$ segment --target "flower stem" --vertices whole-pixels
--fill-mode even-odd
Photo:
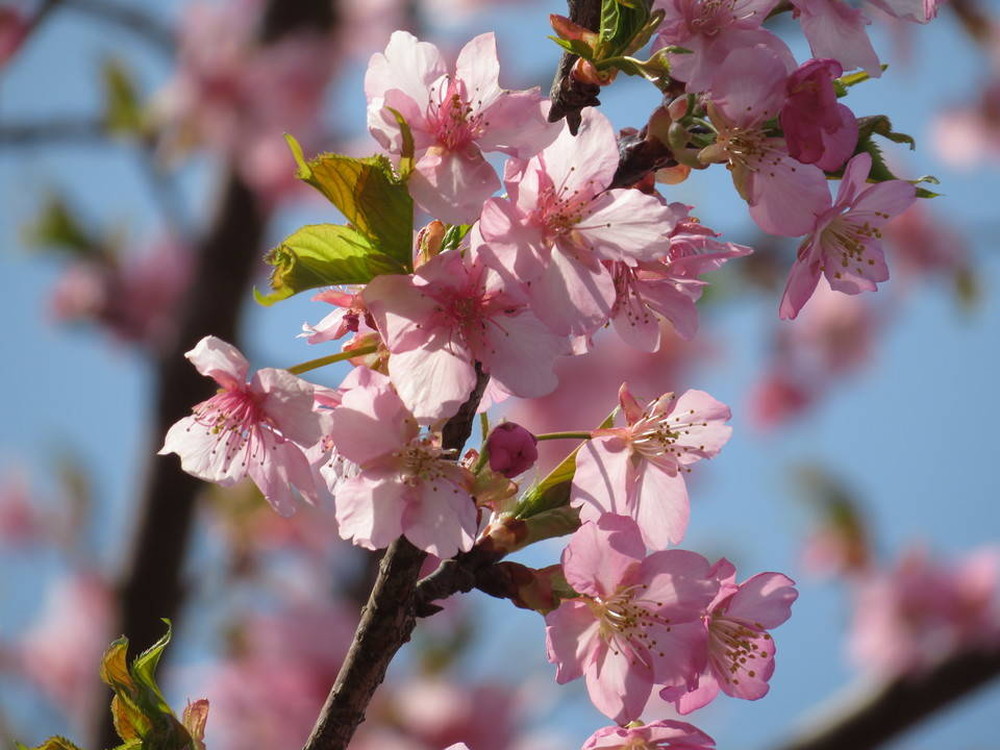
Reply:
[[[311,360],[286,368],[289,373],[296,375],[331,364],[347,360],[356,357],[362,356],[373,353],[377,350],[377,344],[372,344]]]
[[[591,439],[592,435],[591,431],[567,431],[563,432],[542,433],[535,436],[539,441],[547,440],[568,439],[587,440]]]

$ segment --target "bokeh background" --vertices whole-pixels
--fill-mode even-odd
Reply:
[[[630,374],[668,388],[700,387],[733,407],[734,437],[715,461],[699,467],[691,492],[694,510],[685,548],[734,560],[743,577],[768,569],[795,577],[802,591],[791,620],[777,632],[778,667],[769,696],[756,704],[722,698],[690,718],[725,748],[765,749],[798,731],[828,702],[877,679],[849,659],[852,588],[842,575],[823,574],[824,549],[818,540],[832,487],[855,504],[882,568],[916,546],[947,562],[1000,541],[1000,462],[998,378],[1000,374],[1000,118],[987,107],[994,72],[989,51],[947,5],[929,26],[894,24],[879,16],[870,30],[889,71],[882,79],[856,86],[846,101],[856,114],[888,114],[897,130],[914,136],[917,150],[886,143],[886,152],[899,175],[936,175],[942,196],[919,206],[924,215],[890,251],[891,281],[830,321],[779,323],[776,303],[795,248],[758,235],[721,167],[661,189],[731,241],[755,246],[757,254],[721,272],[701,308],[702,330],[694,344],[676,344],[666,356],[628,364]],[[230,2],[225,22],[208,23],[187,2],[59,2],[0,71],[0,273],[3,285],[0,447],[0,485],[7,522],[0,552],[0,741],[37,743],[52,733],[67,733],[83,742],[93,709],[84,698],[112,624],[101,594],[66,600],[67,587],[86,580],[104,592],[128,559],[140,488],[159,439],[148,431],[157,384],[147,333],[130,339],[95,318],[94,286],[73,277],[81,258],[38,244],[38,223],[58,195],[86,231],[135,259],[199,233],[210,221],[232,142],[180,132],[144,141],[126,126],[111,134],[100,122],[108,111],[109,59],[131,80],[140,105],[170,112],[168,89],[177,72],[175,51],[154,41],[158,29],[186,28],[204,54],[219,54],[246,36],[254,4]],[[241,746],[225,733],[240,711],[210,691],[259,678],[257,691],[240,693],[246,704],[289,701],[284,730],[257,747],[295,747],[303,730],[290,726],[311,700],[280,648],[337,631],[325,620],[309,620],[324,599],[348,600],[343,583],[364,567],[319,515],[261,520],[250,493],[207,493],[199,504],[192,554],[184,570],[189,589],[163,678],[172,704],[203,696],[221,707],[208,721],[209,748]],[[432,716],[463,694],[418,687],[429,674],[470,685],[498,685],[503,697],[479,699],[477,722],[512,747],[576,747],[605,720],[590,706],[580,683],[557,688],[545,657],[542,618],[473,592],[426,630],[390,675],[400,687],[395,705],[376,712],[391,733],[365,741],[384,747],[434,747],[431,729],[404,741],[406,726],[421,724],[399,706]],[[364,130],[363,68],[397,22],[409,22],[452,54],[475,33],[496,31],[506,87],[548,86],[558,57],[546,19],[561,4],[439,2],[345,4],[331,54],[317,57],[327,82],[311,137],[317,148],[375,152]],[[304,295],[264,309],[246,295],[240,324],[242,345],[255,366],[287,366],[319,355],[296,334],[328,312]],[[1000,693],[995,686],[978,692],[889,745],[900,750],[997,748],[995,717]],[[300,224],[338,220],[325,203],[271,175],[293,170],[281,144],[254,157],[271,211],[261,246],[238,249],[257,258]],[[638,80],[620,80],[602,95],[603,109],[618,127],[641,127],[659,95]],[[564,382],[590,382],[598,413],[613,407],[618,384],[594,362],[568,361]],[[761,389],[789,348],[806,354],[809,389]],[[299,130],[281,90],[258,88],[272,137]],[[259,646],[289,670],[233,671],[231,666]],[[137,32],[112,15],[116,8],[134,9],[153,25]],[[561,547],[552,542],[519,559],[540,565],[555,562]],[[166,283],[177,257],[167,251],[145,294]],[[308,629],[259,632],[250,624],[269,616]],[[934,264],[913,262],[906,248],[925,243],[939,254]],[[531,429],[532,414],[567,413],[550,404],[524,407],[516,414]],[[790,22],[786,38],[800,61],[810,54]],[[792,326],[819,331],[804,343],[787,342]],[[323,371],[316,379],[335,386],[340,374]],[[257,286],[265,284],[265,264],[256,262]]]

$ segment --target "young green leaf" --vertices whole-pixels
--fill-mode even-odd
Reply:
[[[267,296],[254,292],[258,302],[269,305],[305,290],[324,286],[366,283],[379,274],[407,273],[410,269],[395,258],[381,252],[373,246],[368,238],[353,228],[340,225],[323,224],[303,226],[266,255],[265,261],[274,267],[270,279],[273,292]]]
[[[296,176],[316,188],[336,206],[354,228],[368,239],[371,246],[380,252],[393,258],[407,268],[412,261],[412,236],[413,204],[405,184],[397,178],[388,159],[380,155],[364,158],[355,158],[337,154],[323,154],[306,162],[300,145],[291,135],[285,136],[298,166]]]

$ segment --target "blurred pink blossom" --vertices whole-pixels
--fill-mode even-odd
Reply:
[[[876,573],[861,583],[855,592],[854,611],[849,647],[851,657],[863,669],[889,677],[930,667],[960,648],[1000,644],[1000,601],[997,596],[1000,579],[1000,549],[993,547],[979,549],[952,563],[936,560],[925,549],[917,547],[906,552],[890,568]]]
[[[102,654],[108,645],[112,620],[113,595],[103,577],[91,571],[76,570],[50,588],[41,614],[23,637],[17,648],[21,672],[41,689],[55,705],[62,708],[73,721],[82,721],[94,710],[98,673]]]
[[[141,344],[154,349],[164,344],[176,333],[177,307],[190,282],[192,258],[187,248],[169,241],[162,241],[143,251],[109,258],[80,260],[70,265],[53,290],[50,304],[54,315],[59,321],[89,320],[104,326],[114,335],[124,341]]]

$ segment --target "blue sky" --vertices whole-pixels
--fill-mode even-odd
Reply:
[[[867,500],[878,538],[887,556],[918,540],[949,557],[998,540],[1000,529],[997,376],[1000,371],[1000,249],[995,244],[1000,173],[987,158],[975,172],[959,172],[940,162],[931,146],[930,125],[939,112],[974,95],[983,63],[947,14],[926,29],[914,27],[913,64],[853,90],[848,102],[857,114],[885,113],[920,144],[915,154],[894,151],[908,174],[935,173],[943,182],[932,209],[966,233],[984,295],[977,309],[963,314],[944,285],[923,284],[906,299],[867,369],[838,388],[806,419],[775,435],[753,433],[744,412],[746,388],[760,370],[778,300],[762,300],[716,309],[710,327],[724,352],[689,383],[734,406],[735,436],[698,485],[687,548],[727,552],[739,560],[742,574],[778,569],[800,580],[802,593],[792,619],[777,634],[779,664],[770,696],[757,704],[722,700],[692,718],[725,748],[759,748],[790,731],[807,710],[855,679],[843,656],[841,637],[847,617],[840,589],[808,580],[797,559],[808,519],[794,493],[790,470],[803,462],[820,462]],[[0,468],[28,464],[33,483],[50,487],[51,458],[67,445],[92,469],[106,521],[97,533],[109,566],[118,563],[123,549],[111,543],[127,531],[139,469],[157,445],[147,445],[143,427],[151,385],[149,369],[140,357],[96,331],[53,327],[45,305],[62,263],[28,254],[19,241],[20,229],[37,208],[45,188],[57,184],[97,223],[123,225],[136,241],[157,231],[155,213],[129,148],[61,147],[0,151],[0,277],[5,280],[0,390],[8,395],[0,425]],[[121,33],[95,33],[100,28],[68,12],[54,19],[0,78],[0,120],[96,111],[99,95],[96,71],[104,55],[115,54],[135,63],[148,91],[167,74],[161,60]],[[482,608],[505,623],[472,669],[520,678],[524,672],[548,676],[540,618],[486,601]],[[264,310],[248,300],[246,325],[257,364],[283,366],[314,356],[296,336],[301,322],[324,314],[302,298]],[[994,709],[1000,693],[995,686],[893,745],[897,749],[978,748],[995,741]],[[553,53],[544,41],[547,13],[527,5],[472,24],[461,37],[496,27],[503,51],[515,51],[529,33],[538,42],[518,56],[511,67],[547,87]],[[693,205],[703,221],[737,242],[750,237],[744,207],[719,169],[666,193]],[[12,637],[30,619],[42,600],[27,571],[14,564],[0,578],[0,638]],[[655,91],[627,80],[604,95],[605,111],[618,126],[633,125],[655,104]],[[573,746],[604,723],[577,686],[568,688],[561,728]],[[211,188],[206,168],[191,168],[183,178],[193,215],[204,209]],[[274,233],[323,218],[322,207],[311,205],[284,218]],[[359,80],[338,87],[361,123],[364,103]],[[534,654],[534,663],[512,665],[510,649]],[[559,551],[551,547],[537,554],[553,561]],[[889,40],[876,34],[883,52]]]

